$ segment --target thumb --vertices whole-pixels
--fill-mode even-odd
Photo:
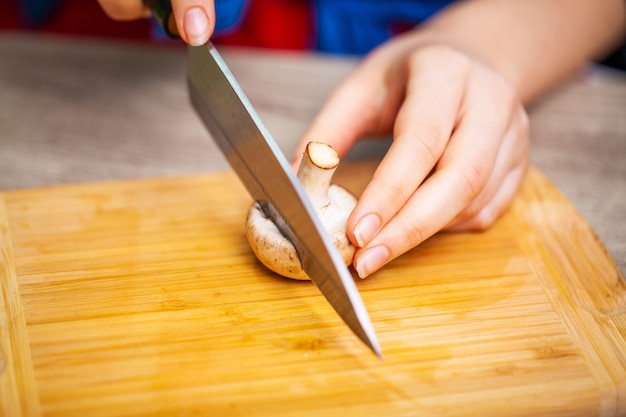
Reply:
[[[215,27],[216,18],[213,0],[180,0],[176,2],[172,1],[172,9],[180,37],[187,43],[191,45],[198,46],[202,45],[207,42],[212,35]]]

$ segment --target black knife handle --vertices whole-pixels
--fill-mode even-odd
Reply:
[[[170,0],[143,0],[144,4],[150,8],[159,25],[170,38],[178,38],[180,37],[172,11],[172,8]]]

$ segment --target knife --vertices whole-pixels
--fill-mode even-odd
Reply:
[[[188,88],[192,105],[253,199],[258,201],[266,215],[272,219],[279,229],[294,245],[303,269],[347,325],[378,357],[383,358],[371,320],[352,277],[330,237],[322,225],[300,183],[285,157],[275,142],[217,50],[210,41],[202,46],[188,46]],[[169,0],[150,0],[145,2],[151,7],[159,24],[169,36],[176,37],[177,33]]]

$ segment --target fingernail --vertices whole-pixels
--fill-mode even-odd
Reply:
[[[189,44],[193,46],[198,46],[202,45],[208,41],[208,36],[209,24],[208,19],[203,9],[199,7],[192,7],[185,12],[184,19],[184,24],[185,32]]]
[[[390,259],[390,251],[386,246],[380,245],[369,249],[358,257],[355,261],[355,270],[360,278],[365,278],[385,264]]]
[[[356,240],[359,247],[363,247],[369,243],[373,238],[380,227],[381,223],[380,217],[377,214],[371,213],[363,217],[357,224],[354,230],[354,235]]]

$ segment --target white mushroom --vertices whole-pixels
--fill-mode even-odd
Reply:
[[[301,183],[324,227],[329,234],[347,266],[351,265],[355,249],[346,236],[346,224],[348,217],[356,204],[356,198],[349,192],[340,186],[330,183],[340,160],[335,150],[327,144],[318,142],[309,142],[306,148],[297,175]],[[256,256],[266,267],[282,276],[294,279],[305,280],[310,279],[303,270],[295,249],[291,242],[283,236],[271,219],[266,216],[258,203],[254,203],[249,210],[246,223],[247,231],[247,238]]]

